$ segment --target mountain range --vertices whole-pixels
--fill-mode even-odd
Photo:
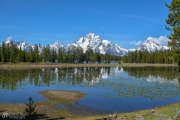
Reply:
[[[155,42],[156,41],[148,40],[144,41],[139,47],[140,48],[134,49],[128,49],[130,50],[121,47],[116,44],[114,44],[110,42],[107,40],[103,40],[99,37],[101,36],[95,35],[94,33],[90,33],[83,37],[79,38],[77,41],[71,44],[69,44],[66,46],[63,45],[58,41],[53,44],[51,44],[49,45],[50,49],[54,49],[54,50],[58,51],[59,48],[62,48],[67,49],[73,46],[77,47],[81,47],[83,50],[83,52],[85,52],[89,49],[91,49],[95,52],[97,52],[103,54],[110,54],[120,56],[127,55],[128,53],[136,50],[145,51],[145,50],[150,52],[169,49],[167,46],[163,46]],[[35,46],[24,41],[15,42],[17,47],[27,51],[29,50],[29,47],[35,48],[33,47]],[[7,40],[2,41],[6,44],[11,43],[9,42],[14,42],[10,39],[5,39]],[[39,51],[40,53],[42,49],[40,47]]]

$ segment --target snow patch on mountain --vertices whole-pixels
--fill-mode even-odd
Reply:
[[[55,50],[57,53],[59,48],[61,48],[65,47],[58,41],[57,41],[53,44],[51,44],[49,45],[51,50]]]
[[[16,46],[20,49],[21,48],[23,50],[28,51],[30,47],[34,48],[34,46],[28,43],[23,41],[18,41],[20,42],[16,42]]]

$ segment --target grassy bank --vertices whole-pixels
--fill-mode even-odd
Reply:
[[[177,103],[165,106],[164,106],[157,108],[139,111],[132,112],[126,113],[121,113],[116,117],[122,120],[134,120],[138,119],[151,120],[165,120],[170,119],[175,116],[177,115],[180,110],[180,106],[179,105],[180,103]],[[75,120],[103,120],[103,118],[107,118],[111,116],[112,115],[95,115],[83,116],[79,115],[75,116],[72,115],[66,111],[62,111],[53,107],[55,106],[53,105],[57,104],[56,102],[52,101],[43,101],[35,103],[36,105],[36,111],[39,119],[49,120],[52,119],[59,119],[61,118]],[[0,103],[0,116],[2,116],[4,112],[9,112],[14,113],[23,112],[26,106],[25,104],[18,103],[14,104],[6,103]]]
[[[151,66],[161,66],[165,67],[168,66],[166,67],[171,66],[176,66],[178,65],[170,64],[155,64],[139,63],[130,63],[114,64],[93,64],[95,63],[89,64],[72,64],[56,63],[47,63],[49,62],[45,63],[42,62],[38,63],[31,63],[27,62],[25,63],[14,63],[16,64],[10,63],[0,63],[0,69],[9,68],[56,68],[71,67],[106,67],[117,66],[132,67],[136,67]]]

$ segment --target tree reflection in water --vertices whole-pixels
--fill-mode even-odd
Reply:
[[[113,97],[118,97],[118,96],[131,98],[138,97],[142,97],[150,99],[167,99],[179,95],[180,89],[180,75],[174,67],[122,67],[124,68],[118,67],[86,67],[84,68],[80,67],[75,68],[55,68],[33,69],[24,69],[22,70],[14,69],[9,70],[5,69],[0,69],[0,91],[6,91],[15,90],[22,86],[25,86],[31,84],[37,86],[47,86],[54,85],[65,86],[94,87],[106,89],[112,89],[115,94]],[[109,98],[113,96],[107,94]]]

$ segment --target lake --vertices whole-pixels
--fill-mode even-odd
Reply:
[[[74,114],[107,114],[116,112],[120,113],[124,112],[128,112],[145,109],[153,108],[177,102],[180,102],[180,73],[176,72],[176,67],[103,67],[87,67],[85,68],[78,67],[74,68],[55,68],[33,69],[24,69],[20,70],[16,69],[0,69],[0,102],[11,103],[28,103],[27,99],[31,96],[35,102],[49,99],[39,94],[38,92],[46,90],[65,90],[85,92],[87,95],[80,100],[74,103],[59,104],[55,106],[57,108],[61,110],[67,109],[70,112]]]

